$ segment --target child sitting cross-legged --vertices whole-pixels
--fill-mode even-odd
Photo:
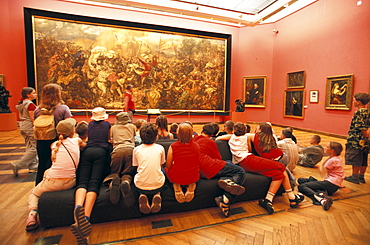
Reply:
[[[140,135],[143,144],[142,144],[133,149],[132,166],[137,166],[137,172],[134,178],[134,183],[136,188],[140,194],[139,199],[139,208],[141,212],[146,214],[151,212],[155,213],[160,211],[162,199],[160,195],[165,183],[165,176],[161,168],[165,161],[165,151],[162,145],[154,143],[157,137],[157,125],[149,123],[144,123],[140,129]],[[148,196],[152,196],[152,206],[149,205]]]
[[[187,123],[183,123],[179,125],[177,133],[178,135],[178,141],[177,141],[170,145],[167,155],[166,168],[166,174],[173,186],[176,200],[180,203],[192,201],[194,197],[194,193],[196,188],[196,183],[200,177],[200,148],[198,144],[194,142],[193,137],[193,130],[192,126]],[[186,192],[184,195],[182,188],[186,188]]]
[[[322,175],[327,175],[323,181],[318,181],[312,177],[308,179],[302,178],[298,179],[299,186],[298,187],[299,191],[307,196],[312,199],[314,204],[322,205],[325,211],[329,210],[333,202],[330,197],[326,196],[326,194],[331,195],[339,189],[342,185],[343,180],[345,176],[343,164],[341,159],[339,156],[341,153],[343,148],[341,144],[337,142],[329,142],[325,149],[325,153],[329,154],[329,158],[323,162],[319,164],[319,169]]]
[[[52,149],[52,165],[49,169],[45,171],[43,180],[32,190],[28,200],[28,204],[30,211],[26,224],[26,230],[30,231],[35,229],[39,226],[37,218],[38,201],[42,193],[47,192],[64,190],[73,188],[76,183],[76,169],[79,163],[80,155],[80,148],[84,148],[86,144],[78,137],[73,138],[75,131],[76,120],[72,118],[68,118],[59,122],[56,128],[59,135],[59,140],[54,142],[51,147]]]

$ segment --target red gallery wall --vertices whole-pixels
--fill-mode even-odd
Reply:
[[[14,112],[20,89],[27,84],[23,11],[24,7],[96,17],[179,27],[204,31],[232,34],[232,56],[230,108],[235,109],[234,101],[243,97],[243,76],[262,75],[267,75],[266,102],[266,108],[247,108],[248,121],[263,121],[338,134],[345,135],[354,111],[342,111],[324,110],[326,76],[349,74],[354,74],[354,92],[365,92],[369,90],[370,72],[368,65],[370,61],[370,3],[365,0],[362,6],[357,6],[355,0],[338,1],[334,0],[321,0],[294,14],[276,23],[253,27],[237,28],[209,23],[141,13],[71,3],[67,1],[47,0],[1,0],[0,5],[1,12],[0,19],[0,45],[1,49],[0,62],[0,74],[5,74],[6,86],[13,96],[10,100],[10,107]],[[306,70],[306,91],[313,90],[319,90],[319,103],[313,104],[308,102],[308,97],[306,92],[306,108],[304,119],[283,118],[283,100],[286,87],[286,72]],[[191,116],[192,122],[219,121],[227,120],[231,117]],[[181,117],[171,117],[169,121],[179,121],[188,120],[187,116]],[[272,33],[274,28],[279,30],[279,34]]]
[[[267,104],[265,109],[253,108],[248,108],[248,120],[255,121],[263,121],[268,120],[276,124],[289,125],[301,128],[310,129],[342,135],[346,135],[350,121],[356,108],[352,107],[352,111],[325,110],[326,77],[330,76],[354,74],[354,93],[369,91],[370,77],[370,1],[364,1],[359,7],[356,0],[339,1],[335,0],[320,0],[315,3],[296,13],[285,18],[274,24],[249,28],[243,28],[240,33],[240,38],[239,53],[244,57],[237,57],[242,65],[234,75],[238,77],[248,75],[267,75]],[[306,71],[305,103],[308,107],[305,111],[304,119],[287,118],[283,116],[284,112],[284,92],[286,88],[286,79],[287,73],[302,70]],[[309,103],[309,90],[319,90],[319,103]],[[277,29],[280,33],[274,34],[273,29]],[[263,56],[270,54],[269,59]]]

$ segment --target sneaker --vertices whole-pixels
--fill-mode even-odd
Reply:
[[[327,197],[328,198],[325,198],[320,202],[323,207],[325,211],[328,211],[333,203],[333,200],[331,198]]]
[[[258,202],[260,206],[264,208],[267,212],[268,211],[269,214],[273,214],[274,213],[274,209],[270,200],[266,199],[261,199],[263,200],[259,200],[259,202]]]
[[[154,195],[152,200],[151,211],[152,213],[156,213],[160,211],[161,209],[161,205],[162,199],[159,193],[155,195]]]
[[[300,194],[295,195],[295,199],[289,199],[291,209],[292,208],[297,208],[299,204],[300,203],[304,200],[304,196],[303,195],[299,193]]]
[[[130,207],[134,205],[135,201],[135,197],[130,185],[130,181],[127,179],[122,178],[122,181],[120,187],[121,192],[124,199],[124,204],[126,207]]]
[[[38,223],[37,214],[38,213],[31,213],[28,217],[26,221],[26,226],[25,230],[27,231],[31,231],[37,229],[39,225]]]
[[[88,243],[87,238],[83,236],[80,232],[80,230],[77,226],[77,224],[72,224],[70,228],[70,229],[75,237],[78,245],[87,245]]]
[[[147,214],[150,213],[151,209],[149,205],[148,199],[146,195],[142,194],[139,197],[139,206],[140,212],[145,213],[143,214]]]
[[[230,213],[230,204],[223,201],[223,197],[221,196],[215,198],[215,201],[218,207],[220,207],[221,211],[225,217],[229,217]]]
[[[92,228],[92,227],[89,221],[86,219],[84,207],[80,206],[79,206],[74,209],[74,218],[76,226],[79,231],[79,232],[83,237],[87,237],[91,234]]]
[[[237,184],[233,181],[229,179],[220,179],[218,182],[218,186],[228,192],[234,195],[240,195],[244,193],[245,192],[245,188],[242,186]]]
[[[110,192],[110,200],[113,204],[117,204],[119,202],[121,193],[120,189],[121,179],[117,176],[115,176],[112,180],[109,186]]]
[[[359,177],[359,181],[360,183],[364,183],[365,185],[366,181],[364,178],[364,177]]]
[[[12,171],[13,169],[14,176],[18,176],[18,168],[16,164],[15,163],[11,163]]]
[[[353,176],[347,176],[349,177],[345,177],[344,180],[357,184],[359,184],[360,183],[358,178],[354,178]]]

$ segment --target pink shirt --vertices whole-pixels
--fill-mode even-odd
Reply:
[[[62,141],[65,147],[61,144],[57,153],[56,154],[56,158],[55,162],[53,162],[51,167],[47,174],[46,178],[76,178],[76,168],[78,167],[80,156],[79,139],[78,137],[74,138],[69,138],[69,137]],[[56,142],[51,145],[54,150]],[[72,160],[71,155],[74,158]],[[66,149],[67,147],[69,154]],[[69,153],[71,154],[70,157]]]
[[[327,171],[327,177],[324,179],[338,186],[342,186],[342,183],[345,176],[344,171],[343,164],[341,159],[338,155],[327,160],[324,166],[326,167]]]

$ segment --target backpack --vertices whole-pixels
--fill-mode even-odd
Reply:
[[[57,137],[57,133],[55,127],[54,114],[53,116],[52,111],[53,110],[49,111],[43,107],[41,110],[41,115],[34,120],[34,138],[38,140],[51,140],[56,138]]]

